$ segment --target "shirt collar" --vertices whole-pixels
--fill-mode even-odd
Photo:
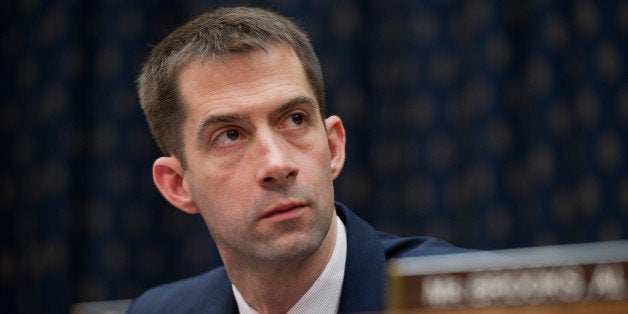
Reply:
[[[322,273],[310,288],[290,310],[287,314],[298,313],[336,313],[338,309],[344,276],[347,246],[346,231],[344,224],[340,218],[336,216],[337,228],[337,232],[334,250],[331,257]],[[259,313],[249,306],[235,286],[232,283],[232,288],[240,313],[245,314],[256,314]]]

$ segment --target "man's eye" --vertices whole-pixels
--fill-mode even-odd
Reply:
[[[230,140],[234,141],[238,139],[240,135],[240,133],[236,130],[229,130],[225,132],[225,136]]]
[[[229,129],[219,134],[216,138],[213,143],[216,146],[227,146],[240,139],[241,139],[242,135],[238,130],[233,129]]]
[[[301,113],[294,113],[292,114],[291,114],[284,120],[280,126],[280,129],[298,129],[304,127],[307,123],[307,117],[305,114]]]
[[[305,118],[302,114],[296,113],[294,114],[292,114],[291,117],[290,117],[294,124],[298,125],[302,125],[304,122]]]

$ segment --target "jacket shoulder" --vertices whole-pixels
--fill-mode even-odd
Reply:
[[[400,237],[382,232],[377,232],[383,247],[386,259],[393,258],[411,257],[433,255],[470,252],[474,250],[472,250],[457,247],[443,240],[437,238],[424,236],[408,237]]]
[[[231,286],[224,267],[220,267],[201,275],[152,288],[144,293],[132,302],[127,313],[195,313],[202,312],[207,313],[208,309],[225,309],[230,308],[230,302],[233,300]]]

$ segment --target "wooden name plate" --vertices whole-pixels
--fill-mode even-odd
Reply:
[[[609,242],[530,248],[396,259],[388,264],[388,281],[389,311],[396,313],[570,313],[628,313],[628,241]]]

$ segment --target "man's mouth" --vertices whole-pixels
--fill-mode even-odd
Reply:
[[[262,215],[260,219],[284,220],[298,217],[306,206],[306,203],[294,202],[287,202],[285,203],[277,204],[265,211]]]

